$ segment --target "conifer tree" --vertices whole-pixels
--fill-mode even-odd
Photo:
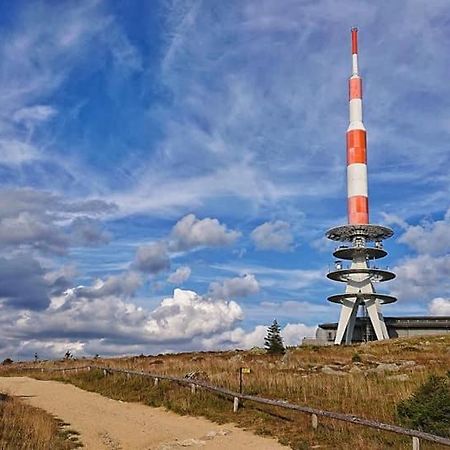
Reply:
[[[282,338],[281,333],[281,329],[276,319],[275,319],[270,327],[268,327],[267,334],[265,338],[265,347],[268,353],[277,354],[285,354],[285,349]]]

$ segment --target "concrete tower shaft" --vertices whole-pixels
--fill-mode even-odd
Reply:
[[[352,74],[349,80],[349,126],[346,133],[347,153],[348,224],[331,229],[326,233],[329,239],[344,243],[335,250],[335,269],[328,272],[327,277],[332,280],[345,283],[345,292],[329,296],[328,301],[342,305],[335,340],[336,344],[344,343],[349,344],[353,342],[354,329],[358,312],[360,308],[370,321],[374,337],[379,340],[388,339],[389,335],[381,310],[381,305],[395,302],[396,298],[390,295],[377,293],[374,284],[394,279],[395,274],[388,270],[376,266],[375,261],[387,255],[382,245],[382,241],[392,236],[393,231],[386,227],[369,223],[368,196],[366,131],[363,124],[362,109],[362,81],[359,74],[357,29],[352,27],[351,34],[352,64]],[[369,327],[366,334],[369,340],[373,334]],[[349,261],[349,266],[342,262]]]
[[[367,146],[366,131],[363,123],[362,108],[362,80],[359,74],[358,61],[358,41],[357,28],[352,28],[351,32],[352,64],[352,74],[349,80],[349,125],[346,136],[347,146],[347,174],[348,220],[348,224],[369,224],[368,194],[367,167]]]

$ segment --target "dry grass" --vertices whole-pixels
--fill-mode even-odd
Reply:
[[[286,400],[294,403],[347,413],[390,423],[398,423],[395,411],[396,404],[409,396],[431,373],[444,374],[450,367],[450,335],[446,336],[396,340],[345,347],[299,347],[291,349],[285,357],[239,351],[192,353],[96,360],[94,363],[150,372],[157,374],[183,375],[195,371],[201,373],[212,384],[238,391],[238,370],[241,366],[251,368],[251,373],[245,377],[245,393]],[[314,445],[331,449],[364,449],[375,450],[411,448],[410,439],[329,420],[319,419],[319,429],[313,433],[310,424],[310,416],[247,403],[238,413],[233,415],[229,400],[204,392],[192,396],[187,389],[168,382],[161,383],[155,389],[150,380],[139,378],[128,380],[122,374],[105,377],[97,370],[90,373],[60,375],[38,372],[37,377],[57,377],[86,389],[96,391],[113,398],[166,407],[182,414],[202,415],[218,422],[236,421],[242,427],[251,429],[259,433],[277,436],[281,442],[290,444],[293,449],[307,449]],[[393,373],[375,371],[378,363],[397,363],[400,369]],[[342,375],[331,375],[321,372],[326,364]],[[73,366],[75,362],[65,363],[47,362],[42,365],[50,366],[67,364]],[[400,374],[408,376],[406,380],[396,380],[389,377]],[[426,444],[426,449],[438,449],[438,445]],[[89,360],[78,360],[76,364],[84,365]]]
[[[22,402],[16,398],[7,396],[2,394],[0,402],[0,449],[5,450],[68,450],[73,449],[79,446],[75,432],[71,430],[63,430],[61,422],[42,410],[30,406]]]

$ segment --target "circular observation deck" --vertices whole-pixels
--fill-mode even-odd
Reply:
[[[326,237],[331,240],[344,242],[346,241],[350,242],[357,237],[361,237],[370,242],[380,241],[389,238],[393,235],[393,230],[385,226],[370,224],[350,224],[332,228],[326,232]]]
[[[387,304],[396,302],[397,298],[389,295],[376,293],[343,293],[345,294],[340,294],[329,296],[327,300],[334,303],[342,304],[346,300],[354,299],[367,300],[374,300],[378,299],[381,304]]]
[[[352,260],[356,257],[364,256],[371,260],[374,259],[379,259],[384,257],[388,254],[384,249],[380,248],[368,247],[345,247],[343,246],[338,248],[334,251],[333,256],[338,259],[345,260]]]
[[[374,268],[368,268],[366,269],[342,269],[330,272],[327,274],[327,278],[336,281],[346,282],[350,280],[352,275],[363,274],[367,274],[372,282],[379,282],[388,281],[394,279],[396,275],[392,272],[386,270]]]

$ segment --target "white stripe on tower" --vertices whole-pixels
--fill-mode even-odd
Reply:
[[[352,48],[352,75],[349,80],[349,116],[350,122],[347,131],[347,180],[348,202],[348,220],[349,224],[369,224],[368,199],[367,164],[366,137],[366,131],[363,124],[362,117],[362,80],[359,75],[358,64],[358,57],[357,28],[352,28],[351,32]]]

